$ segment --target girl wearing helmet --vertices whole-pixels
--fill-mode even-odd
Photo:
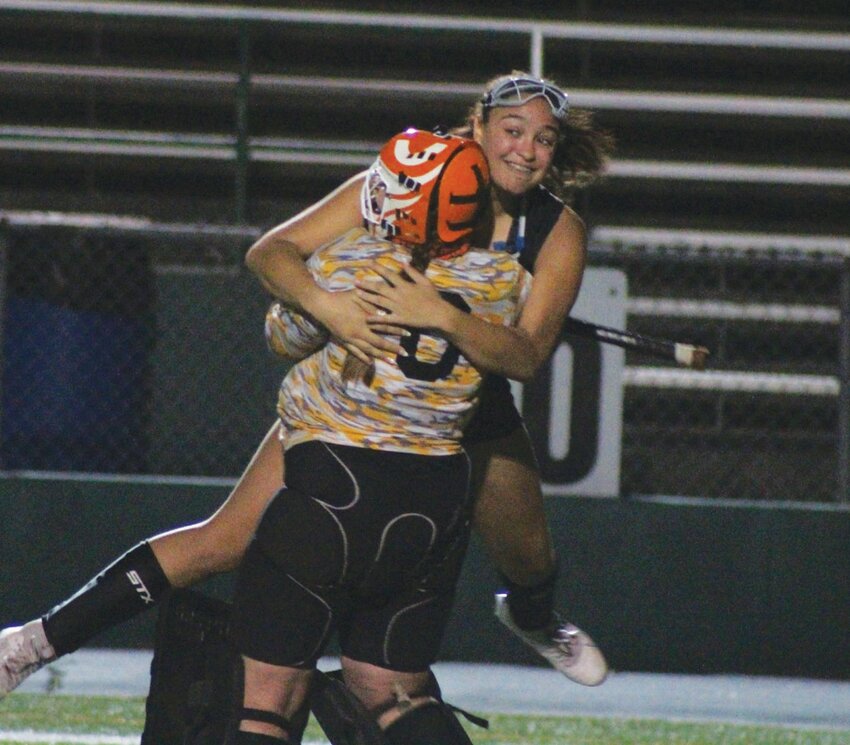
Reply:
[[[287,482],[266,509],[240,569],[234,600],[233,638],[245,662],[245,683],[238,728],[226,741],[234,745],[299,740],[314,669],[333,632],[339,632],[343,681],[374,719],[383,716],[388,742],[408,743],[407,733],[412,726],[426,742],[469,743],[429,691],[430,673],[447,622],[467,540],[470,520],[469,463],[461,444],[464,426],[473,412],[483,375],[442,335],[419,329],[404,337],[399,354],[374,360],[367,380],[345,375],[350,352],[334,337],[292,367],[281,386],[278,406]],[[470,247],[471,236],[489,206],[487,161],[474,140],[409,130],[393,137],[381,151],[364,194],[364,209],[374,230],[356,227],[312,253],[306,265],[315,283],[328,293],[346,292],[375,263],[402,280],[406,266],[416,266],[454,307],[498,325],[513,325],[530,289],[530,274],[508,253]],[[311,348],[304,323],[290,323],[291,312],[284,310],[275,316],[275,348],[298,357]],[[327,338],[314,326],[320,344]]]

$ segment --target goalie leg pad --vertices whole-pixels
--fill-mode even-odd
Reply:
[[[442,701],[438,683],[432,672],[425,690],[420,695],[433,697],[432,701],[409,708],[385,730],[381,730],[376,718],[400,704],[393,703],[375,712],[370,712],[342,681],[341,671],[337,670],[327,674],[316,671],[309,706],[331,745],[432,745],[437,742],[443,745],[472,745],[471,741],[455,715],[455,710],[479,726],[488,728],[487,721],[469,714]]]
[[[472,745],[471,740],[451,709],[441,701],[434,700],[411,708],[387,727],[383,732],[389,745],[432,745],[437,742],[443,745]]]
[[[242,660],[233,650],[230,639],[229,622],[232,610],[229,603],[192,590],[172,590],[163,601],[157,626],[149,692],[147,697],[145,723],[140,745],[162,745],[166,743],[180,743],[184,745],[220,745],[232,723],[234,701],[242,702]]]
[[[316,671],[310,701],[311,710],[331,745],[386,745],[387,742],[374,717],[357,697],[345,685],[341,679],[340,671],[329,674]]]

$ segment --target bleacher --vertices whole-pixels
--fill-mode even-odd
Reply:
[[[694,468],[708,457],[763,448],[763,455],[741,484],[706,489],[718,496],[747,494],[752,485],[785,480],[787,448],[800,448],[818,475],[794,490],[796,498],[829,499],[848,485],[831,475],[843,434],[837,401],[846,405],[844,326],[850,322],[842,283],[850,244],[850,127],[850,21],[839,2],[803,8],[789,3],[717,4],[703,11],[659,1],[636,7],[630,3],[530,4],[520,20],[512,3],[431,3],[429,16],[420,5],[397,3],[395,16],[379,12],[383,4],[323,2],[311,10],[264,3],[218,5],[160,3],[12,2],[0,4],[0,204],[3,210],[115,214],[170,223],[267,227],[319,198],[371,160],[379,142],[403,127],[458,123],[485,80],[512,67],[541,71],[567,86],[574,105],[593,109],[600,124],[616,133],[619,148],[606,180],[581,197],[577,205],[593,230],[592,261],[624,267],[629,277],[629,329],[706,344],[713,350],[710,373],[699,377],[628,356],[624,491],[700,489],[699,484],[664,483],[690,467],[669,443],[689,441]]]
[[[607,183],[592,193],[590,219],[598,225],[641,225],[736,230],[848,234],[846,210],[840,209],[850,188],[850,103],[844,99],[850,64],[850,36],[827,31],[667,26],[593,22],[378,14],[360,12],[222,8],[154,3],[123,5],[104,3],[43,3],[7,2],[0,9],[4,54],[0,66],[0,91],[6,104],[0,122],[0,197],[9,208],[46,208],[148,215],[169,221],[189,217],[209,222],[238,218],[256,224],[272,223],[298,206],[313,201],[370,158],[376,144],[411,122],[424,127],[458,122],[485,80],[505,68],[538,66],[570,88],[575,105],[594,108],[601,124],[615,132],[620,146]],[[234,204],[240,187],[246,190],[243,207]],[[164,179],[171,185],[166,199],[160,186]]]

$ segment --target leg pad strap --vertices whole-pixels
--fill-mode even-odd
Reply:
[[[278,727],[289,735],[292,729],[292,723],[280,714],[271,711],[252,708],[246,708],[244,707],[237,710],[236,715],[240,721],[255,721],[273,725]]]

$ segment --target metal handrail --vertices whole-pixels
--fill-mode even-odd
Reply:
[[[567,39],[586,42],[700,46],[776,50],[850,52],[850,33],[804,32],[582,22],[559,22],[539,20],[433,16],[420,14],[392,14],[232,7],[223,5],[185,5],[173,3],[48,0],[4,0],[0,6],[0,14],[36,15],[50,14],[84,18],[106,19],[187,20],[224,25],[238,34],[239,62],[235,100],[236,126],[234,150],[235,222],[244,224],[247,213],[247,168],[252,158],[246,101],[254,78],[250,65],[251,28],[256,25],[284,24],[454,31],[477,33],[503,33],[529,36],[529,71],[542,75],[546,39]],[[688,164],[651,164],[619,162],[612,164],[612,173],[626,177],[652,178],[651,169],[664,167],[668,177],[783,183],[789,175],[769,169],[720,164],[704,177],[702,167],[694,169]],[[823,179],[834,187],[850,185],[850,172],[838,169],[794,169],[794,183],[823,183]],[[706,113],[733,112],[740,101],[722,101],[705,95],[699,102]],[[821,117],[846,117],[844,101],[825,101],[815,108]],[[801,116],[809,102],[789,100],[776,109],[777,116]],[[665,110],[688,110],[689,104],[680,97],[668,95],[664,100]],[[594,105],[602,103],[614,104],[616,92],[596,93],[591,98]],[[638,108],[646,105],[646,100],[633,93],[617,99]],[[761,99],[748,103],[764,111],[771,108]],[[273,156],[262,152],[262,160]]]
[[[284,9],[244,8],[222,5],[186,5],[174,3],[82,1],[54,0],[3,0],[0,11],[30,14],[47,13],[101,17],[185,20],[234,23],[296,23],[313,25],[364,26],[398,29],[441,30],[480,32],[495,32],[584,41],[738,47],[808,51],[850,51],[850,34],[826,32],[796,32],[769,30],[724,29],[674,25],[616,24],[593,22],[563,22],[542,20],[456,17],[419,14],[387,14],[367,12],[313,11]]]
[[[578,107],[607,110],[764,117],[850,120],[850,101],[805,97],[758,96],[734,94],[677,93],[647,90],[602,90],[570,87],[570,100]],[[189,86],[202,89],[219,87],[229,89],[238,86],[239,76],[234,72],[84,65],[74,65],[0,61],[0,77],[23,81],[44,81],[93,84],[138,84],[176,88],[182,91]],[[434,95],[470,100],[481,91],[477,84],[431,82],[386,79],[358,80],[337,77],[285,75],[254,73],[251,77],[252,90],[282,91],[299,90],[321,91],[338,90],[353,94],[367,95],[384,94],[417,96]]]
[[[239,165],[239,141],[235,135],[207,134],[186,134],[117,130],[70,129],[58,127],[0,126],[0,150],[76,153],[233,161]],[[667,180],[748,184],[764,184],[843,188],[850,187],[850,169],[759,165],[681,161],[617,159],[609,164],[606,173],[609,178],[622,179]],[[366,168],[374,159],[374,154],[380,147],[380,142],[311,140],[287,138],[251,137],[246,135],[241,147],[250,149],[251,161],[273,163],[311,163],[343,167]],[[244,171],[245,163],[237,171]]]

